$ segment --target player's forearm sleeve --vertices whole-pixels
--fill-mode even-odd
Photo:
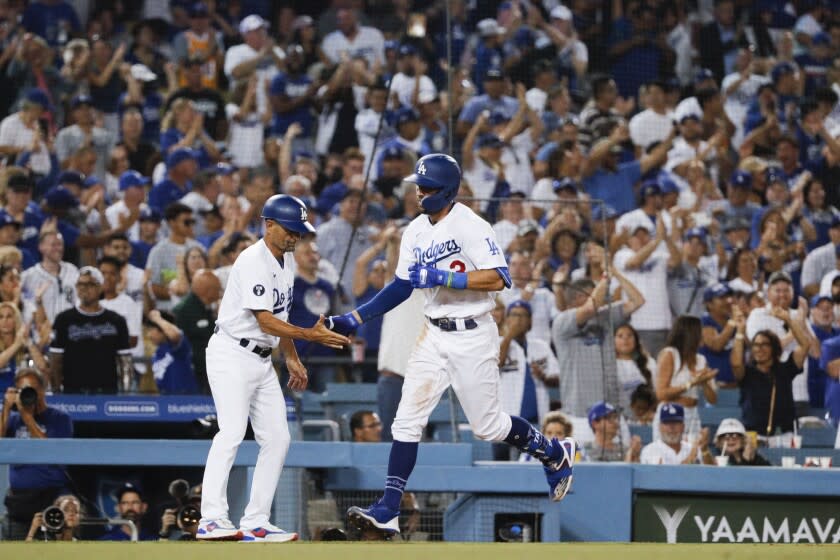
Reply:
[[[413,288],[408,280],[404,280],[396,277],[392,282],[387,285],[375,296],[368,302],[362,305],[356,310],[361,318],[362,322],[366,322],[376,317],[384,314],[396,307],[406,300],[411,295]]]

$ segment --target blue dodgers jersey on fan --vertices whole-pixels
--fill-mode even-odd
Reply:
[[[184,335],[176,346],[167,341],[158,346],[152,360],[152,369],[157,386],[161,394],[199,394],[199,387],[192,366],[192,348]]]
[[[19,490],[28,489],[53,488],[65,486],[67,482],[67,476],[63,466],[53,465],[11,465],[9,469],[9,482],[10,488]],[[35,416],[35,421],[41,430],[45,432],[48,439],[63,438],[69,438],[73,436],[73,427],[71,417],[64,412],[55,408],[48,407],[43,413]],[[9,417],[4,438],[30,439],[30,432],[17,412],[12,412]]]
[[[308,137],[312,135],[313,118],[310,108],[310,103],[306,103],[289,112],[281,113],[275,111],[271,125],[271,134],[279,136],[284,135],[291,124],[297,122],[303,129],[302,137]],[[269,91],[271,95],[284,95],[292,100],[306,96],[312,80],[306,73],[296,76],[292,76],[281,72],[272,79]]]
[[[509,279],[505,258],[496,241],[495,232],[490,224],[466,206],[457,202],[445,217],[436,224],[432,224],[427,215],[420,215],[412,221],[403,233],[396,275],[399,279],[408,280],[410,266],[417,264],[455,272],[468,272],[476,270],[497,270],[508,285]],[[495,305],[495,293],[491,292],[455,289],[439,286],[424,290],[426,300],[425,314],[432,318],[448,317],[453,318],[477,317],[492,310]]]
[[[288,318],[288,322],[296,326],[307,328],[313,327],[321,315],[327,316],[331,314],[332,302],[335,296],[335,288],[325,280],[319,277],[313,284],[299,276],[295,276],[292,294],[292,303]],[[295,338],[294,343],[299,356],[324,356],[335,355],[333,349],[320,344]]]

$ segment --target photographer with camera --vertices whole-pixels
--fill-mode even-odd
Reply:
[[[202,485],[200,484],[190,488],[188,482],[182,479],[178,479],[169,484],[169,494],[177,501],[177,507],[165,509],[161,518],[161,529],[159,535],[162,540],[171,540],[192,541],[196,540],[196,535],[201,516],[200,512]]]
[[[28,439],[69,438],[74,434],[71,418],[62,411],[47,405],[45,397],[46,381],[38,371],[32,368],[22,368],[16,373],[14,386],[7,389],[4,395],[3,409],[0,415],[0,437]],[[27,535],[34,515],[50,505],[57,496],[67,493],[66,486],[68,479],[65,467],[58,465],[11,465],[9,471],[9,489],[4,501],[9,519],[6,539],[23,540]]]
[[[53,540],[58,541],[74,541],[79,539],[79,530],[82,513],[80,500],[71,493],[57,497],[53,504],[41,512],[36,513],[33,517],[29,532],[25,540],[29,542]]]

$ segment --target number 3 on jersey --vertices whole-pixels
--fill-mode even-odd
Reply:
[[[498,255],[500,252],[499,248],[497,246],[494,241],[487,237],[485,239],[488,245],[490,254],[492,256]]]

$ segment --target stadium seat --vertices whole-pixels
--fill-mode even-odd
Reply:
[[[359,410],[364,409],[377,410],[377,387],[375,383],[328,383],[326,392],[318,397],[326,418],[337,421],[345,414],[350,415]]]

